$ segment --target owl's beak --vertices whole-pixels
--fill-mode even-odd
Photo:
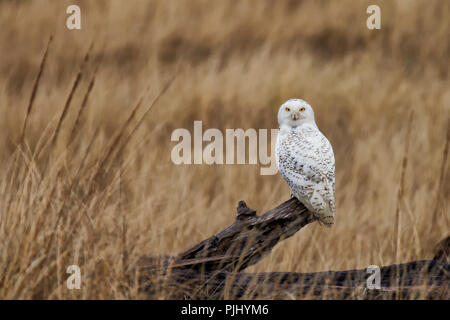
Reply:
[[[292,114],[291,115],[291,119],[295,121],[299,119],[300,117],[299,113],[294,113]]]

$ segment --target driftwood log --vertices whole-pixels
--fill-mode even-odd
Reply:
[[[303,227],[317,220],[295,197],[291,199],[258,217],[255,210],[248,208],[244,201],[240,201],[237,208],[237,217],[234,223],[217,234],[204,240],[188,250],[174,257],[142,258],[135,270],[134,277],[139,282],[140,288],[150,296],[163,293],[167,298],[180,299],[211,299],[226,298],[291,299],[308,298],[353,299],[450,299],[450,264],[446,260],[414,261],[403,264],[380,267],[381,289],[368,289],[366,283],[369,275],[366,270],[333,271],[313,273],[301,273],[283,272],[248,274],[240,271],[257,262],[272,250],[277,243],[293,235]]]

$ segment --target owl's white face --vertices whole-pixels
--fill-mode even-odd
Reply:
[[[294,128],[306,123],[310,123],[315,124],[313,108],[305,101],[300,99],[291,99],[286,102],[282,104],[278,112],[278,122],[280,127],[285,126],[292,128]]]

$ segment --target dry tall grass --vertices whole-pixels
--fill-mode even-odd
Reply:
[[[124,275],[139,255],[176,254],[233,222],[236,204],[241,198],[261,213],[287,199],[291,193],[280,175],[261,176],[257,165],[174,165],[170,159],[170,134],[176,128],[192,128],[194,120],[202,120],[204,128],[277,128],[276,115],[279,104],[292,97],[302,97],[314,106],[319,126],[332,143],[336,158],[336,223],[330,230],[314,224],[277,246],[272,254],[247,271],[286,271],[307,272],[359,268],[432,258],[432,248],[450,232],[448,196],[450,190],[448,160],[444,157],[450,114],[450,1],[378,1],[382,11],[382,30],[372,32],[365,27],[367,1],[109,1],[78,1],[82,11],[82,31],[70,31],[65,28],[66,7],[74,1],[5,1],[0,3],[0,298],[87,299],[143,298],[135,289],[123,290]],[[66,267],[72,264],[82,267],[82,290],[66,290]],[[404,176],[401,180],[409,112],[414,111]],[[40,67],[50,35],[54,35],[40,76]],[[176,74],[175,81],[153,106],[152,102]],[[30,98],[38,76],[35,98]],[[395,226],[397,206],[400,224]],[[165,298],[164,291],[154,297]]]

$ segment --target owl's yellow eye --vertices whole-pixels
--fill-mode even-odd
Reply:
[[[305,108],[303,106],[300,110],[301,112],[305,111]]]
[[[284,109],[288,112],[290,112],[290,108],[287,107]]]

